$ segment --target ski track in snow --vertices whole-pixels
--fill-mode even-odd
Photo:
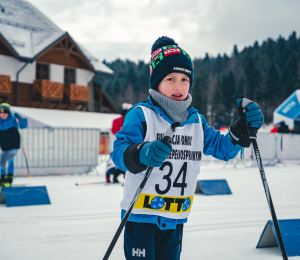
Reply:
[[[0,260],[30,260],[41,259],[46,260],[75,259],[102,259],[121,221],[119,204],[122,197],[123,186],[119,185],[104,185],[99,184],[84,186],[75,186],[75,183],[99,182],[104,180],[104,166],[99,167],[100,175],[51,176],[27,178],[15,178],[15,183],[29,183],[33,186],[46,185],[52,205],[7,208],[4,204],[0,204]],[[230,166],[223,169],[221,164],[213,167],[206,166],[202,167],[199,179],[226,179],[234,195],[214,196],[195,195],[190,217],[184,228],[182,260],[216,259],[229,260],[239,259],[248,260],[265,260],[282,259],[280,252],[278,247],[257,249],[255,247],[266,223],[271,217],[260,176],[259,171],[257,167],[248,168],[240,167],[236,169]],[[286,167],[266,167],[265,170],[270,190],[278,219],[287,219],[300,218],[300,166],[291,164]],[[122,233],[109,259],[124,260],[123,249],[123,235]],[[300,257],[292,257],[293,260],[300,259]]]

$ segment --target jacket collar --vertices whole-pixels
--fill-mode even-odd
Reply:
[[[152,109],[161,116],[168,122],[171,124],[173,123],[166,115],[162,109],[156,101],[149,95],[148,100],[147,102],[140,104],[148,107]],[[192,122],[194,122],[194,120],[192,121],[189,120],[190,116],[191,115],[198,112],[199,111],[190,106],[188,109],[188,116],[187,120],[182,123],[181,126],[183,126]]]

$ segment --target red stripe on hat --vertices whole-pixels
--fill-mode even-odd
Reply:
[[[170,48],[172,49],[168,49],[164,51],[164,55],[167,56],[173,54],[180,54],[181,52],[179,48]]]

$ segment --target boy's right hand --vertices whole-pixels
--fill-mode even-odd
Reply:
[[[155,167],[160,167],[164,161],[168,158],[169,154],[172,150],[172,146],[169,144],[167,145],[158,140],[147,143],[145,143],[142,147],[140,151],[139,156],[140,163],[146,166]]]

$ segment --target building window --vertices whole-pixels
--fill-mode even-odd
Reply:
[[[49,80],[49,66],[48,64],[36,63],[36,79],[45,79]]]
[[[75,69],[65,68],[64,71],[64,83],[69,83],[69,84],[73,83],[77,83],[75,81]]]

